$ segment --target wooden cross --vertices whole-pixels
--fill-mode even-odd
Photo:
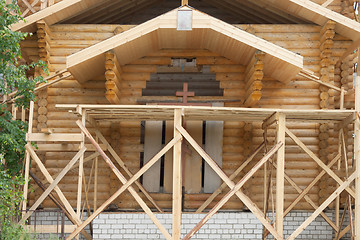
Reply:
[[[187,83],[183,83],[183,91],[178,91],[176,92],[176,96],[181,96],[183,99],[183,105],[188,105],[188,97],[192,97],[195,96],[195,92],[189,92],[188,89],[188,83],[186,82]]]

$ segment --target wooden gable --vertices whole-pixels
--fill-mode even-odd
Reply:
[[[106,51],[113,50],[117,57],[118,64],[123,65],[142,57],[149,53],[163,49],[207,49],[217,53],[240,64],[248,65],[257,50],[263,51],[266,55],[264,61],[264,73],[283,82],[287,82],[297,75],[303,67],[303,58],[299,55],[278,46],[203,13],[193,10],[192,31],[177,31],[177,9],[172,11],[106,40],[74,54],[67,58],[67,68],[74,75],[78,81],[82,83],[96,76],[103,74],[105,70],[104,65]],[[191,9],[186,6],[179,9]]]

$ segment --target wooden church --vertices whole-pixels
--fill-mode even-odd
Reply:
[[[330,228],[331,234],[319,238],[314,228],[309,239],[360,239],[360,80],[356,75],[360,40],[360,27],[357,0],[192,0],[188,1],[166,0],[19,0],[24,20],[12,26],[12,30],[34,33],[21,43],[24,60],[29,61],[45,60],[50,71],[49,76],[37,70],[36,75],[42,74],[48,81],[36,88],[37,99],[26,113],[29,129],[27,136],[25,175],[30,181],[24,188],[24,197],[22,223],[33,216],[38,208],[63,210],[71,223],[67,228],[67,238],[104,239],[154,239],[149,237],[97,237],[92,222],[107,213],[125,213],[128,218],[148,216],[161,239],[175,240],[195,238],[207,226],[220,234],[218,239],[237,239],[217,225],[217,216],[224,213],[249,214],[261,225],[253,231],[260,236],[241,239],[296,239],[315,221],[321,221]],[[185,215],[199,218],[188,231],[184,231]],[[289,217],[294,212],[307,214],[301,222]],[[171,222],[166,226],[160,217],[167,215]],[[245,231],[251,227],[244,224],[234,230]],[[286,230],[287,225],[296,225],[291,232]],[[113,227],[112,231],[124,230]]]

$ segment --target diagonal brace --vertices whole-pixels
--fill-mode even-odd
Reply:
[[[293,134],[287,127],[286,129],[286,134],[301,148],[324,170],[340,185],[344,184],[343,183],[343,181],[328,167],[308,148],[306,147],[304,143],[302,143],[300,139]],[[354,198],[355,198],[355,194],[353,190],[349,187],[347,186],[345,190]]]
[[[227,176],[217,164],[200,146],[190,135],[182,126],[178,125],[176,127],[178,130],[192,146],[205,160],[213,169],[219,176],[229,187],[231,189],[233,189],[235,185],[236,184],[227,177]],[[249,209],[258,219],[270,232],[276,239],[283,239],[274,228],[265,218],[264,214],[262,212],[244,193],[240,190],[234,194],[249,208]]]
[[[315,219],[328,205],[348,187],[355,178],[357,174],[355,171],[349,178],[345,181],[321,204],[318,209],[316,209],[314,213],[304,222],[286,239],[288,240],[294,240],[311,222],[315,220]]]
[[[99,130],[96,127],[95,132],[96,136],[100,139],[102,143],[106,145],[109,152],[114,158],[122,169],[125,171],[130,178],[133,176],[132,172],[127,168],[125,164],[119,156]],[[148,200],[150,201],[159,212],[164,213],[164,212],[147,191],[138,180],[135,183]]]
[[[126,184],[127,180],[126,179],[116,167],[112,162],[110,158],[106,155],[99,145],[91,135],[84,125],[82,123],[79,119],[76,123],[80,128],[82,131],[90,141],[95,147],[96,149],[100,154],[111,169],[123,184]],[[129,186],[128,190],[130,193],[135,199],[139,204],[144,211],[151,219],[167,239],[171,239],[170,235],[147,205],[141,198],[138,193],[137,193],[133,187]],[[74,231],[67,239],[71,239],[77,235],[86,225],[82,224],[80,228],[80,226],[76,229]],[[116,195],[113,195],[106,203],[111,200],[109,204],[114,200],[117,198],[112,198]],[[104,203],[102,207],[105,205]]]
[[[235,193],[239,191],[244,184],[264,165],[277,151],[283,144],[279,143],[273,147],[249,172],[235,185],[233,189],[232,189],[218,202],[202,220],[184,237],[183,240],[187,240],[191,238],[215,213],[227,202]]]
[[[54,190],[55,190],[64,206],[68,212],[71,217],[75,222],[78,227],[81,223],[81,221],[76,214],[69,202],[66,198],[65,196],[58,186],[55,186]],[[38,166],[45,177],[50,184],[54,181],[53,179],[42,162],[35,152],[33,148],[29,142],[25,147],[35,161]],[[92,238],[89,233],[88,233],[84,230],[82,230],[82,234],[84,235],[87,240],[91,240]]]
[[[257,149],[255,150],[253,154],[248,157],[239,168],[234,171],[235,172],[230,175],[229,179],[232,180],[237,177],[240,172],[245,168],[260,151],[265,145],[264,142],[263,143],[259,145]],[[217,196],[226,188],[227,185],[224,181],[219,188],[215,190],[213,194],[196,210],[196,213],[201,213],[216,197]]]
[[[180,135],[179,137],[173,139],[158,153],[148,162],[128,181],[116,192],[105,202],[90,216],[69,236],[71,236],[75,234],[85,227],[95,218],[112,202],[122,193],[127,189],[142,175],[161,158],[162,154],[163,155],[170,149],[174,146],[173,145],[181,139]],[[170,239],[171,239],[171,237],[169,233],[165,238]]]
[[[57,185],[61,180],[67,173],[75,163],[86,150],[86,147],[82,147],[79,151],[59,174],[56,178],[50,185],[43,193],[30,209],[22,218],[20,221],[20,224],[22,224],[30,217],[34,210],[38,209],[37,208],[50,193]]]

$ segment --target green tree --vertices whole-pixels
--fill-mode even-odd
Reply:
[[[21,54],[20,41],[24,40],[28,34],[20,32],[13,32],[9,26],[21,20],[19,8],[16,1],[7,4],[4,0],[0,0],[0,96],[3,99],[0,104],[0,239],[16,239],[23,235],[23,227],[15,225],[16,217],[18,214],[19,205],[22,200],[22,186],[24,182],[23,173],[25,146],[25,135],[27,131],[27,125],[23,122],[19,120],[13,120],[12,115],[9,110],[9,103],[13,102],[16,107],[22,107],[27,108],[30,101],[35,99],[34,89],[37,84],[43,81],[42,77],[27,78],[27,72],[32,69],[40,68],[47,72],[47,70],[43,62],[29,64],[20,64]],[[7,99],[6,95],[16,91],[16,94]]]

